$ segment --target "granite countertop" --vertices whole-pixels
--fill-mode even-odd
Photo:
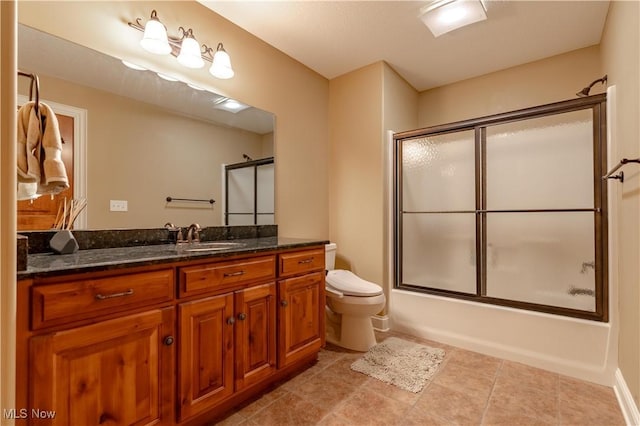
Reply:
[[[328,241],[320,240],[277,237],[263,237],[247,239],[237,239],[232,242],[241,244],[224,250],[190,252],[186,251],[177,252],[175,244],[162,244],[98,249],[80,250],[73,254],[61,255],[51,253],[29,254],[27,261],[27,270],[17,272],[17,280],[82,272],[98,271],[175,262],[180,261],[198,259],[227,257],[239,254],[250,254],[279,249],[302,248],[310,246],[327,244]]]

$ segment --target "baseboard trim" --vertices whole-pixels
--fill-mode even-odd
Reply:
[[[619,403],[627,425],[632,426],[640,425],[640,413],[620,369],[616,369],[615,376],[614,391]]]
[[[374,315],[371,317],[373,328],[378,331],[386,332],[390,330],[390,324],[388,315]]]

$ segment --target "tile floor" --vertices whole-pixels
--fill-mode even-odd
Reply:
[[[509,361],[491,357],[431,341],[427,341],[396,333],[378,333],[378,342],[391,335],[421,342],[430,346],[444,348],[446,355],[437,372],[420,393],[415,394],[350,370],[350,364],[363,354],[328,345],[320,353],[318,363],[256,400],[246,403],[217,424],[224,425],[264,426],[269,425],[507,425],[538,425],[613,426],[626,424],[612,389]]]

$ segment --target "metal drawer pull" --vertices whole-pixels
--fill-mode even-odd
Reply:
[[[303,260],[298,261],[298,264],[305,264],[312,263],[314,259],[312,256],[311,258]]]
[[[240,271],[231,273],[226,273],[225,272],[224,277],[228,277],[239,276],[243,275],[246,272],[243,270]]]
[[[96,294],[95,299],[98,300],[102,300],[132,295],[134,294],[134,290],[132,289],[128,289],[127,291],[119,293],[116,293],[108,295]]]

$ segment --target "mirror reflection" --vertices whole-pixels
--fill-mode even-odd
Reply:
[[[18,208],[18,229],[49,229],[54,222],[57,208],[65,200],[86,198],[88,204],[76,221],[74,229],[156,228],[170,222],[183,227],[195,222],[203,226],[224,226],[227,195],[243,198],[251,196],[269,199],[273,205],[273,173],[259,174],[267,177],[267,181],[249,185],[228,184],[224,174],[228,165],[251,167],[252,162],[273,157],[274,115],[240,102],[242,109],[225,109],[228,99],[215,93],[176,81],[168,81],[149,70],[135,70],[124,66],[120,60],[19,24],[18,37],[18,66],[21,71],[39,75],[40,99],[53,108],[58,117],[63,141],[63,155],[72,188],[54,197],[41,197],[34,202],[20,201]],[[19,78],[19,105],[29,100],[29,79]],[[272,211],[258,223],[274,219]],[[263,192],[255,194],[256,188]]]

